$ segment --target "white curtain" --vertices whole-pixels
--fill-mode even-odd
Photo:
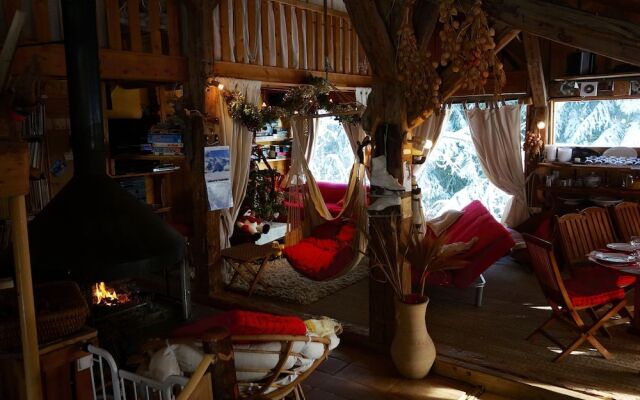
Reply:
[[[412,146],[414,150],[423,151],[428,140],[431,141],[432,145],[431,149],[425,153],[428,159],[440,136],[446,117],[446,110],[442,109],[439,113],[434,113],[425,121],[420,125],[414,128],[412,132]],[[415,166],[413,174],[417,176],[417,172],[426,164],[426,160],[425,163]]]
[[[484,172],[490,181],[497,187],[513,197],[505,207],[502,222],[511,227],[518,225],[529,217],[526,195],[520,139],[520,105],[505,105],[500,107],[496,104],[491,104],[487,109],[475,108],[466,112],[473,142]]]
[[[222,211],[221,238],[221,245],[223,249],[229,246],[229,239],[233,232],[235,221],[238,216],[241,204],[245,196],[249,175],[250,157],[252,148],[253,134],[241,124],[233,120],[229,115],[225,101],[220,90],[218,101],[221,131],[223,144],[230,147],[232,192],[234,207]],[[237,90],[244,95],[249,103],[259,105],[261,82],[228,78],[217,78],[218,82],[224,85],[226,90]]]
[[[362,128],[360,124],[342,123],[343,127],[347,135],[350,144],[355,156],[358,148],[358,142],[362,142],[365,136],[366,136],[366,132]],[[358,87],[355,91],[356,99],[357,102],[365,106],[366,106],[368,97],[371,91],[371,88]]]

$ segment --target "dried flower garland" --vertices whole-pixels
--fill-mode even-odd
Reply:
[[[523,149],[527,155],[530,160],[534,160],[541,154],[542,150],[544,144],[540,133],[537,131],[530,131],[526,133],[525,138],[523,145]]]
[[[317,114],[319,110],[324,110],[333,115],[337,121],[355,123],[359,122],[362,105],[355,103],[337,103],[332,101],[330,94],[336,90],[328,81],[322,78],[310,76],[306,79],[304,85],[293,87],[286,92],[281,107],[267,106],[260,109],[256,105],[249,103],[239,91],[224,90],[223,95],[229,115],[248,129],[253,132],[260,130],[264,126],[275,122],[280,118],[288,118],[294,115],[301,115],[305,116]]]
[[[497,58],[495,52],[494,29],[489,27],[486,14],[482,8],[482,0],[475,0],[471,7],[466,10],[459,4],[459,0],[440,0],[439,11],[439,21],[443,26],[439,33],[441,52],[438,60],[428,50],[419,48],[412,20],[412,11],[416,0],[405,0],[403,18],[398,34],[398,49],[397,56],[398,78],[402,85],[406,95],[407,106],[410,110],[423,111],[424,114],[440,108],[442,101],[442,67],[449,67],[452,72],[462,74],[462,88],[473,90],[479,90],[486,85],[490,77],[494,78],[494,94],[500,94],[506,81],[502,63]]]
[[[440,16],[439,21],[444,25],[439,34],[442,48],[440,65],[444,66],[451,64],[452,71],[461,73],[463,77],[462,87],[472,90],[484,87],[492,73],[495,81],[494,92],[499,94],[506,81],[502,63],[497,58],[494,50],[496,46],[494,40],[495,30],[489,27],[486,14],[482,8],[482,0],[476,0],[470,9],[464,11],[464,19],[460,19],[460,7],[456,6],[457,0],[440,0]]]

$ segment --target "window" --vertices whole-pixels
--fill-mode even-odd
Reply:
[[[349,175],[354,162],[354,157],[352,149],[347,136],[341,124],[337,121],[330,117],[325,117],[316,119],[314,147],[309,167],[316,181],[320,181],[338,183],[347,183],[349,179]]]
[[[473,200],[480,200],[499,221],[510,196],[491,184],[483,171],[472,141],[469,128],[462,105],[453,105],[448,111],[440,137],[432,151],[427,163],[418,173],[416,177],[418,184],[422,189],[422,199],[426,217],[430,219],[449,209],[461,209]],[[521,140],[524,135],[526,117],[526,107],[521,107]]]
[[[619,146],[640,147],[640,99],[626,99],[622,100],[557,101],[554,102],[554,122],[553,131],[555,144],[562,145],[596,146],[603,147]]]

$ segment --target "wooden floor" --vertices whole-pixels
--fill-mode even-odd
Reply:
[[[559,350],[542,337],[532,343],[525,341],[526,337],[547,318],[550,312],[535,277],[528,268],[518,264],[506,256],[486,271],[487,284],[482,308],[474,306],[475,289],[429,288],[428,293],[431,300],[427,312],[427,325],[439,354],[446,355],[448,359],[482,367],[499,374],[506,374],[525,382],[538,382],[544,386],[557,387],[597,398],[640,399],[640,337],[630,334],[625,325],[611,328],[612,339],[601,338],[602,343],[613,353],[615,359],[605,360],[594,349],[584,345],[573,355],[560,364],[551,362]],[[312,304],[303,306],[276,302],[278,306],[297,312],[318,315],[326,315],[365,329],[368,325],[368,286],[365,280]],[[573,338],[572,334],[560,327],[554,327],[555,334],[568,344]]]
[[[388,358],[349,345],[340,345],[330,356],[307,380],[304,388],[307,400],[397,400],[401,399],[414,400],[456,400],[467,399],[498,400],[506,398],[486,392],[480,387],[431,374],[423,380],[406,380],[398,376],[391,362]]]

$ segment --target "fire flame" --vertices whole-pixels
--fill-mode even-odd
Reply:
[[[114,305],[128,302],[129,299],[127,294],[118,294],[115,289],[106,286],[105,282],[100,282],[95,284],[93,295],[94,304],[98,305],[103,304],[110,306]]]

